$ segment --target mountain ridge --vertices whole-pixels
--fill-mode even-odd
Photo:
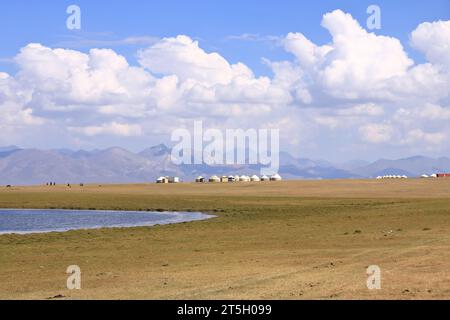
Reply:
[[[16,146],[0,147],[0,184],[28,185],[33,184],[44,184],[51,181],[63,183],[133,183],[154,182],[157,177],[164,175],[178,176],[189,182],[199,175],[207,176],[215,174],[219,175],[242,174],[251,175],[260,173],[260,165],[219,165],[209,166],[205,164],[189,165],[175,165],[171,160],[171,148],[163,144],[159,144],[145,149],[139,152],[133,152],[121,147],[113,147],[89,151],[85,150],[55,149],[46,150],[21,148]],[[440,172],[450,172],[450,158],[446,157],[432,158],[419,155],[396,160],[380,159],[370,163],[360,160],[350,161],[344,164],[334,164],[325,160],[314,160],[306,158],[296,158],[287,152],[280,152],[280,164],[279,173],[286,179],[335,179],[358,178],[373,178],[379,175],[406,175],[411,177]]]

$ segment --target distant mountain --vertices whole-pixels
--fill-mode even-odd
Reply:
[[[413,176],[419,176],[423,174],[431,174],[441,172],[450,172],[450,158],[442,157],[437,159],[420,156],[416,156],[408,158],[396,160],[391,160],[381,159],[369,164],[353,170],[353,172],[366,177],[375,177],[379,175],[391,174]]]
[[[9,184],[15,185],[44,184],[51,181],[62,184],[69,183],[119,183],[152,182],[161,175],[178,176],[189,182],[199,175],[207,176],[214,175],[247,175],[260,174],[260,165],[217,165],[211,166],[204,164],[176,166],[171,160],[171,148],[161,144],[136,153],[117,147],[94,151],[61,149],[55,150],[23,149],[13,146],[0,148],[0,183],[4,185]],[[445,158],[434,159],[421,156],[397,160],[387,160],[383,159],[370,163],[355,161],[344,164],[335,165],[323,160],[313,160],[305,158],[296,158],[286,152],[281,152],[279,173],[286,179],[330,179],[363,178],[374,177],[380,175],[392,174],[412,176],[419,176],[425,173],[450,172],[450,158]]]
[[[0,158],[8,156],[13,153],[19,150],[20,150],[20,148],[16,146],[7,146],[5,147],[0,147]]]
[[[159,144],[161,145],[154,146],[144,150],[138,154],[147,158],[161,157],[165,157],[170,154],[171,150],[170,148],[163,144]]]
[[[347,170],[348,171],[352,171],[358,168],[360,168],[366,166],[370,164],[370,162],[362,160],[353,160],[342,163],[338,163],[334,164],[335,167],[339,169]]]
[[[0,147],[0,152],[8,152],[17,150],[21,149],[18,147],[13,145],[11,146]]]

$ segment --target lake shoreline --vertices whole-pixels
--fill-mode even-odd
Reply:
[[[215,218],[215,216],[199,212],[165,211],[142,211],[120,210],[83,210],[61,209],[19,209],[15,208],[9,209],[0,209],[0,236],[5,235],[27,235],[51,233],[62,233],[70,231],[85,230],[123,228],[148,227],[198,221]],[[25,228],[26,218],[30,220],[36,217],[41,218],[40,224],[45,223],[45,214],[48,216],[56,216],[60,219],[65,217],[65,215],[70,215],[64,223],[75,223],[75,220],[86,219],[87,216],[98,220],[98,218],[108,219],[108,216],[115,215],[119,215],[132,220],[133,215],[148,216],[145,218],[159,218],[158,220],[150,221],[111,223],[95,224],[98,222],[93,222],[89,225],[81,225],[69,227],[59,227],[56,222],[47,222],[48,226],[43,229],[39,229],[37,225],[34,230],[32,226],[26,226],[32,230],[9,229],[5,226],[9,221],[3,221],[6,216],[19,221],[14,222],[22,224],[22,229]],[[163,218],[164,215],[168,216]]]

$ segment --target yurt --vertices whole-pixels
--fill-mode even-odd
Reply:
[[[157,183],[164,184],[169,182],[169,179],[166,177],[159,177],[156,181]]]
[[[237,175],[234,176],[234,181],[237,182],[241,181],[240,180],[240,177]]]
[[[279,174],[275,174],[271,176],[270,180],[273,181],[281,181],[282,179],[280,175]]]
[[[220,182],[220,178],[218,176],[214,175],[209,178],[209,182],[216,183]]]
[[[231,175],[229,176],[228,177],[228,182],[235,182],[235,177]]]
[[[261,177],[261,181],[270,181],[270,178],[268,176],[264,175]]]
[[[204,183],[205,182],[205,178],[201,176],[200,176],[198,177],[197,177],[195,181],[197,182],[195,183]]]
[[[228,177],[227,176],[223,176],[220,178],[220,182],[225,183],[229,182],[228,181]]]
[[[169,183],[178,183],[180,182],[180,178],[178,177],[171,177],[167,180],[169,180]]]
[[[243,176],[240,176],[240,181],[245,182],[250,182],[251,179],[249,179],[251,178],[245,175],[241,175]]]
[[[437,174],[433,174],[429,176],[432,178],[436,178],[439,176]]]
[[[429,176],[425,174],[421,175],[421,178],[429,178]]]
[[[254,182],[258,182],[262,180],[256,175],[252,175],[254,176],[251,176],[251,181]]]

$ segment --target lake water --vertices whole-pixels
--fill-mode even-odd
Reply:
[[[83,229],[96,229],[100,228],[150,226],[194,221],[208,219],[215,216],[208,215],[198,212],[156,212],[134,211],[99,211],[77,210],[32,210],[22,209],[18,210],[0,209],[0,234],[8,234],[15,233],[19,234],[53,232],[62,232],[70,230]]]

